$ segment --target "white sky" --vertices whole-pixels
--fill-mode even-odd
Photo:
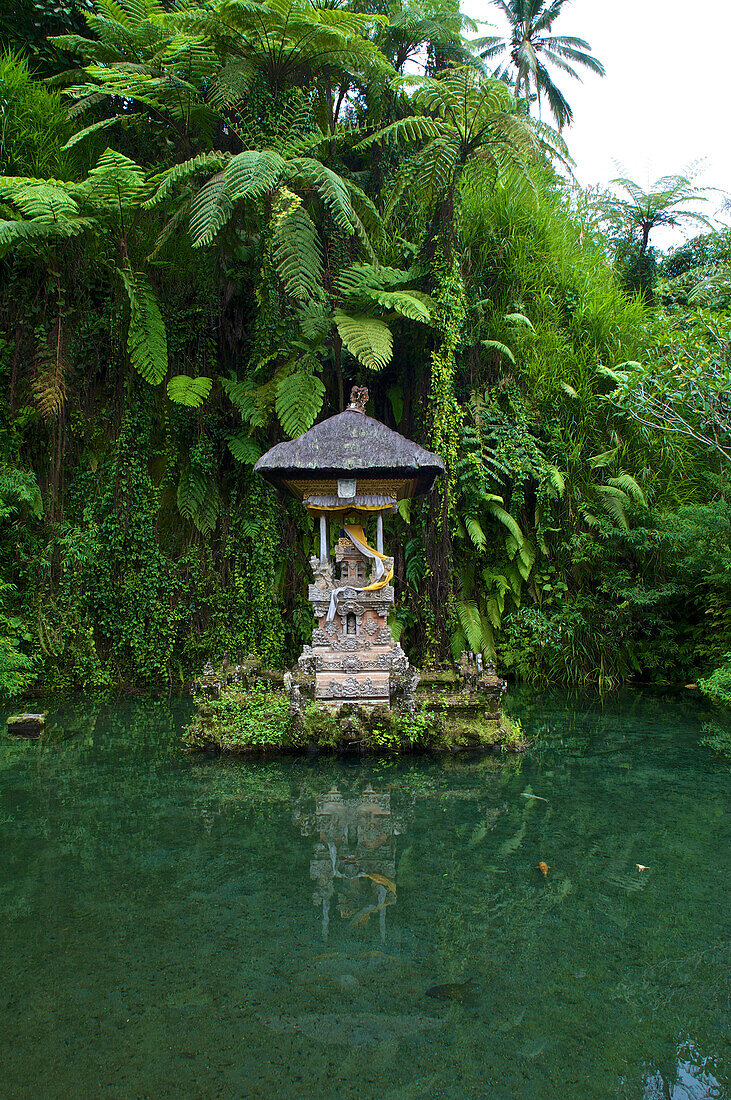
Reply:
[[[553,24],[552,33],[584,38],[607,71],[603,78],[581,68],[582,82],[554,69],[552,74],[574,110],[574,124],[564,132],[581,184],[607,186],[612,177],[627,176],[644,187],[663,175],[692,173],[695,183],[731,192],[731,130],[729,126],[731,61],[728,50],[731,21],[731,0],[567,0],[562,14]],[[481,34],[502,33],[501,11],[487,0],[463,0],[462,9],[472,18],[491,23],[497,30],[481,29]],[[704,230],[692,225],[682,232],[659,228],[653,232],[652,243],[661,249]],[[721,206],[722,196],[711,193],[702,211],[710,216]],[[544,107],[544,119],[551,122],[550,115]]]

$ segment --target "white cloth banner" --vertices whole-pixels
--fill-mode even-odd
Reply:
[[[385,575],[386,571],[380,556],[366,544],[361,542],[354,535],[350,529],[346,525],[345,533],[356,548],[365,556],[374,561],[375,565],[376,581],[379,581]],[[332,621],[336,613],[338,597],[348,588],[355,588],[351,583],[332,590],[326,621],[328,622]]]

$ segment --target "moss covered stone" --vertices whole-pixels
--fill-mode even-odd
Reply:
[[[269,684],[238,685],[227,684],[216,698],[198,697],[196,713],[184,736],[186,746],[192,750],[214,750],[226,753],[320,751],[351,751],[367,753],[393,753],[415,751],[454,752],[463,750],[522,751],[525,745],[520,723],[501,713],[487,710],[484,703],[463,695],[427,698],[412,711],[401,714],[383,707],[364,708],[348,703],[334,709],[308,703],[303,714],[291,713],[287,695]]]

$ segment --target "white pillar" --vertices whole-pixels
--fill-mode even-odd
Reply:
[[[321,513],[319,518],[320,526],[320,562],[327,562],[329,555],[329,544],[327,526],[327,519],[325,514]]]
[[[383,553],[384,546],[383,539],[383,522],[382,513],[378,511],[376,519],[376,548],[379,553]]]

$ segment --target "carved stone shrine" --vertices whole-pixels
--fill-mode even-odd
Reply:
[[[310,559],[314,580],[308,587],[316,621],[311,646],[305,646],[299,661],[300,670],[314,676],[314,698],[323,705],[338,706],[347,701],[367,706],[388,706],[399,700],[408,704],[418,679],[399,644],[393,640],[387,618],[394,603],[393,575],[394,559],[384,553],[383,516],[396,513],[398,501],[429,492],[444,469],[442,459],[365,414],[368,392],[364,387],[354,387],[348,409],[315,425],[297,439],[278,444],[261,457],[254,468],[268,480],[298,498],[315,521],[319,534],[319,554]]]

